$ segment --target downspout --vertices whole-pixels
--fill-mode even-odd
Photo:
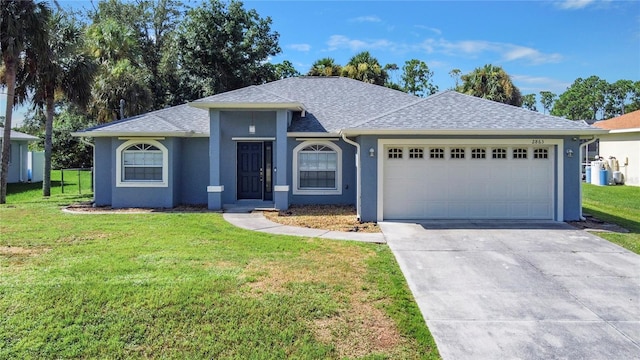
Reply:
[[[23,145],[21,144],[19,144],[19,180],[21,183],[24,182],[23,171],[24,171],[23,162]]]
[[[92,185],[93,185],[91,190],[93,194],[93,199],[92,199],[95,203],[95,192],[94,188],[96,183],[95,178],[95,173],[94,169],[95,163],[95,145],[88,141],[83,137],[79,137],[79,138],[82,143],[92,147],[92,163],[93,161],[92,168]]]
[[[584,151],[585,166],[585,170],[586,168],[586,167],[588,163],[588,145],[596,141],[597,139],[598,138],[594,137],[593,138],[587,141],[580,145],[580,150],[581,158]],[[580,190],[580,220],[583,221],[587,219],[583,216],[582,210],[583,194],[582,188],[582,185],[581,183]],[[585,178],[585,182],[589,182],[590,180]],[[585,175],[586,174],[586,170],[585,171]]]
[[[361,218],[361,177],[360,154],[360,144],[357,143],[347,138],[343,132],[342,136],[342,140],[351,145],[356,146],[356,156],[355,160],[356,170],[356,177],[357,205],[356,203],[357,218],[360,222]]]

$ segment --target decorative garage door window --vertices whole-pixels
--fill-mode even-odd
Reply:
[[[143,140],[138,139],[127,141],[119,146],[116,151],[116,187],[168,187],[168,149],[161,143],[153,139]]]
[[[492,158],[495,159],[506,159],[507,157],[507,150],[504,148],[496,148],[492,149]]]
[[[533,155],[534,159],[548,159],[548,149],[540,148],[536,148],[535,150],[534,148]]]
[[[471,151],[471,158],[474,159],[485,159],[486,157],[486,150],[483,148],[473,148]]]
[[[527,149],[525,148],[514,148],[513,151],[513,159],[527,159]]]
[[[403,155],[403,149],[401,148],[392,148],[388,149],[388,158],[391,159],[402,159]]]
[[[123,151],[123,181],[162,181],[163,173],[163,153],[159,148],[150,144],[143,143],[130,146]]]
[[[431,148],[430,151],[430,158],[433,159],[444,159],[444,153],[445,153],[443,148]]]
[[[464,159],[465,157],[465,149],[463,148],[452,148],[450,151],[451,159]]]
[[[303,148],[298,155],[299,188],[304,189],[336,189],[337,159],[337,153],[333,149],[323,145],[313,145]]]
[[[409,151],[409,158],[412,159],[423,159],[424,157],[424,150],[421,148],[410,148]]]

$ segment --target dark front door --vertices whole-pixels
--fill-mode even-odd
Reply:
[[[238,182],[237,187],[238,199],[263,199],[263,142],[239,142],[237,145],[237,162],[238,172],[237,176]]]

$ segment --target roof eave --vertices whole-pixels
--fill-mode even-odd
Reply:
[[[209,137],[209,133],[198,133],[191,131],[169,132],[143,132],[121,131],[82,131],[80,132],[72,132],[71,135],[75,137]]]
[[[613,129],[609,130],[609,133],[613,134],[620,133],[629,133],[640,132],[640,128],[627,128],[625,129]]]
[[[340,133],[348,136],[363,135],[459,135],[515,135],[525,135],[530,136],[534,135],[538,136],[543,135],[596,135],[605,134],[609,132],[608,130],[596,129],[550,129],[538,130],[532,129],[528,130],[514,129],[368,129],[349,128],[343,129]]]
[[[302,111],[306,109],[303,104],[296,102],[261,103],[257,102],[189,102],[188,105],[194,107],[202,109],[236,110],[283,110]]]

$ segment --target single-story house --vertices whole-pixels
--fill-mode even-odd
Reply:
[[[209,209],[223,209],[226,205],[249,202],[285,210],[292,204],[355,204],[361,221],[379,221],[387,219],[529,219],[576,220],[580,217],[580,138],[591,138],[605,131],[590,126],[581,121],[572,121],[450,91],[422,98],[391,89],[341,77],[295,77],[218,94],[181,105],[156,111],[88,129],[73,134],[95,138],[95,204],[117,207],[172,207],[182,204],[207,204]]]
[[[617,159],[626,185],[640,186],[640,110],[639,110],[610,119],[596,122],[594,126],[604,129],[610,130],[608,134],[600,135],[599,144],[599,155],[606,159],[613,156]]]
[[[28,179],[28,143],[39,140],[38,137],[12,130],[11,129],[10,138],[10,143],[9,162],[7,182],[9,183],[26,182]],[[0,150],[4,137],[4,128],[0,126]]]

